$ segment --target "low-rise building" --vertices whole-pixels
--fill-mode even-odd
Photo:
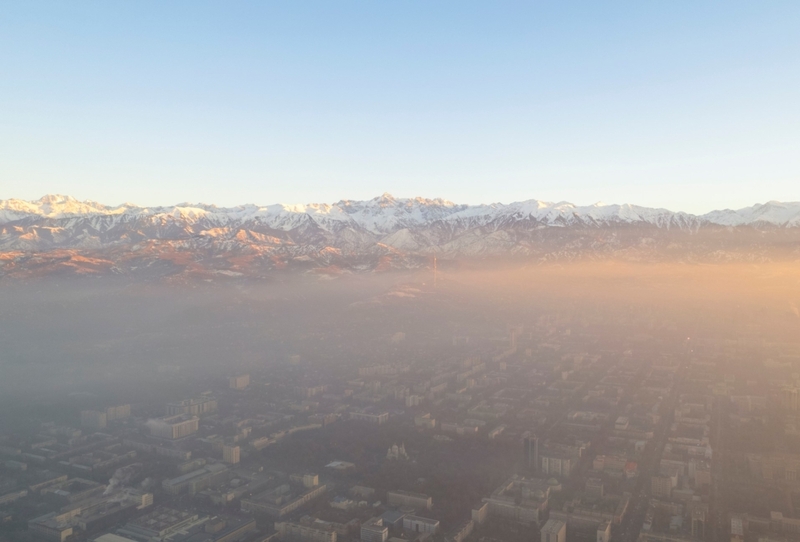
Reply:
[[[533,478],[526,478],[514,475],[494,491],[490,497],[484,499],[485,504],[488,505],[488,517],[501,518],[531,524],[541,520],[544,512],[547,508],[550,492],[553,486],[544,480]]]
[[[337,542],[337,532],[331,528],[323,528],[290,522],[275,522],[274,526],[279,538],[284,542]]]
[[[130,521],[124,526],[117,530],[117,534],[139,540],[159,540],[180,530],[185,530],[194,525],[204,523],[207,518],[202,518],[197,514],[160,506],[145,515]]]
[[[403,530],[409,532],[417,534],[433,534],[438,531],[440,522],[437,520],[431,519],[413,515],[405,515],[403,518]]]
[[[384,523],[383,519],[379,517],[375,517],[361,524],[360,534],[361,540],[365,542],[387,542],[389,529]]]
[[[190,494],[194,494],[208,487],[225,481],[229,476],[230,472],[227,466],[217,463],[208,465],[175,478],[167,479],[162,482],[162,487],[167,494],[176,495],[187,492]]]
[[[450,536],[446,537],[446,542],[464,542],[475,529],[475,522],[472,520],[468,520],[458,526]]]
[[[263,513],[273,517],[280,518],[296,510],[307,503],[323,494],[326,490],[326,485],[320,485],[303,492],[293,491],[289,484],[284,484],[248,498],[242,499],[241,504],[242,512]]]
[[[430,416],[430,412],[419,416],[416,416],[414,420],[415,426],[424,428],[429,429],[434,429],[436,425],[436,420]]]
[[[388,412],[380,412],[374,413],[368,412],[354,411],[350,411],[350,419],[353,420],[363,421],[375,424],[380,425],[387,422],[389,418]]]
[[[472,521],[479,525],[484,523],[488,519],[489,513],[489,506],[488,502],[482,502],[477,506],[472,509],[471,513],[471,517]]]
[[[432,498],[424,494],[397,490],[387,492],[387,501],[390,505],[400,507],[407,507],[417,509],[432,509]]]
[[[87,533],[95,532],[109,527],[137,513],[137,511],[152,505],[153,501],[153,494],[131,491],[107,496],[92,497],[76,503],[70,503],[59,510],[30,520],[28,524],[29,529],[43,539],[61,542],[74,535],[85,537]]]
[[[42,495],[63,504],[69,503],[73,503],[103,494],[107,486],[90,480],[82,478],[72,478],[49,486],[42,490]]]
[[[65,542],[68,538],[72,536],[74,528],[70,523],[59,517],[57,513],[53,512],[33,519],[28,522],[28,529],[45,540],[60,542]]]

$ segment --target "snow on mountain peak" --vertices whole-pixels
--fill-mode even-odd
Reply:
[[[34,201],[12,199],[0,201],[0,224],[26,219],[44,218],[53,219],[96,217],[108,221],[144,219],[193,222],[206,221],[217,225],[252,220],[278,230],[288,231],[306,224],[312,224],[324,231],[337,232],[344,228],[385,235],[407,228],[418,228],[436,223],[482,225],[500,222],[505,223],[522,220],[545,226],[596,225],[622,223],[643,223],[663,227],[695,227],[700,224],[735,226],[762,224],[789,227],[800,226],[800,203],[769,202],[738,210],[719,210],[700,216],[626,204],[607,204],[599,202],[584,207],[563,201],[554,203],[534,199],[506,204],[471,205],[457,204],[444,199],[400,198],[385,193],[370,200],[342,200],[333,204],[280,204],[260,206],[250,204],[227,208],[212,205],[185,203],[173,206],[149,208],[128,204],[113,207],[90,201],[81,201],[66,195],[50,194]]]
[[[399,198],[387,193],[368,200],[344,200],[331,204],[248,204],[225,208],[193,202],[163,207],[141,207],[131,204],[111,206],[61,195],[48,195],[34,201],[0,200],[0,277],[42,273],[37,254],[51,262],[54,273],[73,268],[88,273],[100,272],[68,258],[92,256],[84,261],[104,261],[116,272],[151,269],[176,270],[190,260],[192,270],[260,275],[266,269],[284,269],[288,266],[340,266],[355,270],[426,266],[432,253],[446,258],[523,256],[546,262],[552,259],[613,256],[642,261],[681,254],[689,258],[740,258],[749,262],[787,253],[798,259],[797,237],[800,233],[800,203],[767,202],[742,209],[716,211],[700,216],[627,204],[596,203],[588,205],[537,200],[479,205],[457,204],[443,199]],[[760,235],[740,235],[737,227],[753,227]]]
[[[734,210],[727,209],[715,211],[705,214],[702,218],[719,225],[736,226],[752,225],[761,223],[775,226],[794,227],[800,226],[800,202],[781,202],[773,200],[763,204],[756,204],[750,207]]]
[[[46,204],[61,204],[69,202],[77,202],[77,200],[71,196],[58,194],[47,194],[38,200],[39,203]]]

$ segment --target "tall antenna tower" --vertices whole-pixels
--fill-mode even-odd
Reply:
[[[433,280],[434,288],[436,288],[437,284],[437,277],[438,273],[437,264],[437,259],[435,253],[433,256]]]

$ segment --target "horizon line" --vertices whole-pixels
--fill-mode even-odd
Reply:
[[[459,203],[449,199],[441,197],[410,196],[412,197],[396,196],[388,192],[384,192],[380,195],[367,199],[353,199],[343,198],[333,202],[324,202],[320,201],[300,203],[277,202],[262,204],[252,202],[226,206],[198,201],[193,202],[188,200],[172,204],[142,205],[128,201],[117,204],[107,204],[95,199],[80,199],[68,194],[54,193],[48,193],[37,199],[11,198],[0,198],[0,202],[18,201],[33,204],[40,203],[49,198],[61,198],[84,204],[96,204],[113,209],[127,206],[140,209],[157,208],[170,208],[198,206],[213,207],[222,210],[240,208],[250,206],[261,208],[273,206],[298,207],[320,205],[336,206],[341,203],[362,203],[387,199],[391,199],[395,201],[419,201],[438,202],[460,206],[473,207],[501,205],[506,206],[520,203],[537,202],[550,206],[569,205],[577,208],[629,206],[653,210],[662,210],[677,214],[684,214],[694,216],[701,216],[716,212],[729,211],[734,212],[771,204],[782,205],[800,205],[800,201],[785,201],[773,199],[762,202],[757,202],[745,207],[733,208],[714,208],[704,213],[696,213],[679,210],[675,210],[661,206],[656,207],[627,202],[623,203],[607,203],[600,201],[589,204],[579,204],[565,200],[555,201],[533,198],[512,201],[508,202],[496,201],[485,203]]]

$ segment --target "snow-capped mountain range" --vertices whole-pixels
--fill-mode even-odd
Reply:
[[[402,199],[386,194],[367,201],[342,201],[332,204],[284,205],[222,207],[200,204],[184,204],[168,207],[140,207],[129,203],[113,207],[60,195],[48,195],[36,201],[0,200],[0,275],[28,273],[38,265],[46,272],[69,270],[82,273],[107,272],[123,273],[157,269],[156,273],[193,270],[199,274],[250,275],[283,268],[367,270],[425,265],[433,254],[445,259],[506,256],[545,259],[596,257],[758,259],[775,257],[777,249],[796,257],[800,244],[800,203],[769,202],[738,210],[724,210],[698,215],[626,204],[578,206],[564,202],[554,203],[532,200],[507,204],[463,205],[440,199]]]

